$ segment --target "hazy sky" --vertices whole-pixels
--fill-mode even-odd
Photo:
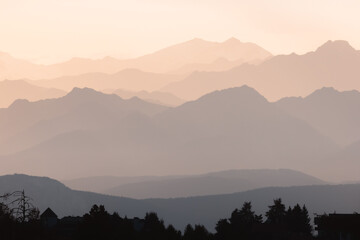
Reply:
[[[109,55],[122,58],[136,56],[152,52],[163,47],[191,39],[196,37],[214,41],[223,41],[233,36],[243,41],[255,42],[275,54],[296,52],[301,53],[312,50],[329,39],[346,39],[356,48],[360,49],[360,0],[354,0],[202,0],[0,0],[0,51],[7,52],[17,57],[28,59],[38,62],[47,63],[64,60],[73,56],[97,58]]]

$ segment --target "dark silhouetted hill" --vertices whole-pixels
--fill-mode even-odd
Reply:
[[[275,170],[256,169],[252,170],[232,170],[192,176],[180,177],[182,176],[166,178],[164,177],[154,180],[150,180],[123,184],[109,189],[103,192],[112,195],[123,196],[140,199],[149,198],[166,198],[183,197],[211,195],[231,193],[271,186],[289,186],[316,185],[325,184],[324,181],[297,171],[283,169]]]
[[[241,208],[244,201],[251,201],[254,210],[259,214],[263,214],[268,210],[267,206],[273,202],[273,200],[280,197],[286,205],[305,204],[307,207],[311,217],[315,213],[322,214],[325,212],[331,212],[352,213],[360,210],[360,196],[359,198],[360,185],[356,184],[344,185],[305,186],[295,187],[275,187],[265,188],[231,194],[169,199],[157,199],[137,200],[72,190],[57,181],[47,178],[34,177],[23,175],[8,175],[0,177],[0,193],[24,189],[26,194],[32,198],[35,205],[43,212],[49,206],[60,217],[69,215],[73,216],[82,215],[90,210],[92,204],[104,204],[106,208],[109,212],[117,211],[123,217],[144,216],[146,212],[154,211],[158,213],[159,217],[163,218],[167,224],[172,223],[177,229],[184,229],[186,224],[203,224],[213,232],[216,222],[221,218],[227,218],[235,208]]]

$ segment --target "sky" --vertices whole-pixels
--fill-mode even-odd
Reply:
[[[48,64],[65,60],[74,57],[99,58],[106,56],[125,58],[140,56],[168,46],[196,38],[221,42],[231,37],[235,37],[244,42],[253,42],[263,47],[274,54],[288,54],[294,52],[301,54],[315,49],[328,40],[345,39],[355,48],[360,49],[360,1],[356,0],[207,0],[69,0],[0,0],[0,51],[9,53],[14,56],[40,63]]]

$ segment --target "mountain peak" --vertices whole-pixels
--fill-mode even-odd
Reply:
[[[202,44],[207,42],[209,42],[205,40],[200,38],[193,38],[193,39],[186,42],[185,41],[185,45],[186,43],[191,44]]]
[[[5,52],[1,52],[0,50],[0,58],[11,58],[11,55]]]
[[[313,92],[313,93],[306,97],[307,99],[322,98],[327,99],[331,99],[333,100],[337,98],[338,97],[344,96],[348,97],[352,96],[358,98],[360,97],[360,93],[359,92],[355,90],[347,91],[339,91],[336,89],[332,87],[324,87],[322,88],[317,90]]]
[[[74,87],[72,91],[67,94],[64,98],[66,98],[74,100],[85,99],[89,99],[98,98],[103,96],[107,96],[108,95],[101,92],[99,92],[91,88],[82,88]]]
[[[29,100],[25,99],[16,99],[9,107],[9,109],[19,108],[17,107],[22,106],[29,104],[30,103]]]
[[[236,87],[222,90],[215,91],[204,96],[199,99],[200,100],[211,99],[215,99],[218,101],[235,101],[235,102],[239,101],[250,102],[248,101],[262,103],[267,101],[265,98],[254,89],[246,85],[244,85],[240,87]]]
[[[343,40],[337,40],[333,41],[329,40],[318,48],[316,51],[316,52],[325,53],[339,53],[352,52],[356,52],[356,51],[347,41]]]
[[[223,42],[223,44],[236,44],[241,43],[241,41],[234,37],[232,37]]]
[[[98,92],[91,88],[87,88],[87,87],[84,88],[74,87],[72,91],[67,94],[69,95],[73,95],[84,94],[82,95],[87,94],[91,94],[98,93]]]

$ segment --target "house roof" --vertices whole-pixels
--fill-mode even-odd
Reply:
[[[47,208],[41,215],[40,217],[42,218],[46,217],[50,217],[57,218],[57,215],[49,208]]]

